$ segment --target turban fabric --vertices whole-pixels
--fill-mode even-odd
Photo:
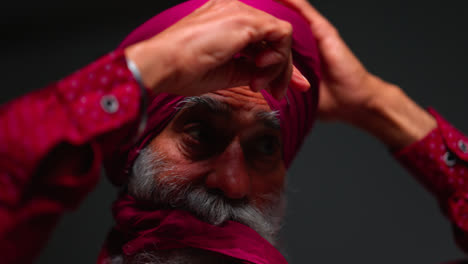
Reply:
[[[110,233],[99,259],[98,263],[104,263],[107,256],[115,254],[133,255],[139,251],[153,248],[166,249],[188,247],[208,250],[236,258],[248,263],[287,263],[277,250],[254,231],[247,227],[230,221],[221,227],[215,227],[201,221],[185,212],[175,210],[169,211],[160,210],[124,194],[114,204],[113,209],[116,225]],[[239,0],[244,3],[290,23],[293,28],[293,40],[292,45],[293,63],[310,82],[312,88],[305,92],[300,92],[293,89],[288,89],[286,97],[280,100],[275,99],[265,91],[261,91],[271,109],[279,112],[283,150],[283,160],[287,169],[290,165],[315,121],[318,99],[318,87],[320,79],[320,64],[317,46],[309,25],[302,17],[290,9],[272,0]],[[104,164],[109,178],[115,185],[125,185],[131,167],[140,152],[153,138],[159,134],[176,114],[176,106],[185,97],[162,93],[153,96],[149,102],[147,127],[140,139],[130,148],[122,149]],[[204,4],[208,0],[190,0],[160,13],[136,29],[121,43],[120,48],[124,48],[135,43],[148,39],[159,33]]]
[[[283,148],[283,158],[286,168],[290,166],[312,126],[315,119],[318,99],[318,88],[320,77],[320,61],[317,46],[308,24],[300,15],[288,8],[271,0],[239,0],[242,2],[288,22],[293,26],[292,45],[293,63],[310,82],[312,88],[305,92],[300,92],[293,89],[288,89],[286,97],[279,101],[274,99],[267,91],[261,91],[271,109],[279,111]],[[176,113],[176,105],[185,97],[161,93],[152,98],[148,108],[148,119],[146,129],[139,141],[130,149],[123,149],[110,160],[105,162],[106,171],[112,182],[117,185],[121,185],[125,183],[128,177],[129,171],[139,152],[143,148],[150,142],[152,138],[160,133]],[[208,0],[190,0],[167,10],[155,16],[130,33],[120,45],[121,49],[133,44],[150,38],[167,28],[205,3]]]

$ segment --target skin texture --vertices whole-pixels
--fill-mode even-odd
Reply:
[[[234,0],[211,0],[199,9],[156,36],[126,49],[126,56],[134,61],[140,70],[145,84],[155,92],[166,92],[190,96],[242,85],[249,85],[254,92],[266,88],[274,97],[279,98],[284,95],[288,81],[293,89],[307,90],[310,86],[300,73],[295,71],[291,63],[291,26],[287,23]],[[312,31],[316,37],[323,65],[323,79],[320,85],[319,118],[325,121],[341,121],[360,128],[375,136],[391,149],[400,149],[422,138],[430,131],[436,127],[435,119],[407,96],[399,87],[387,82],[368,72],[342,39],[334,26],[305,0],[277,0],[301,14],[309,23]],[[233,60],[233,55],[238,53],[246,54],[246,60]]]
[[[125,51],[127,57],[134,61],[140,70],[144,84],[155,92],[165,92],[189,96],[202,94],[216,90],[245,85],[249,85],[254,92],[266,88],[275,98],[281,98],[286,92],[289,81],[294,89],[307,90],[310,86],[305,79],[292,74],[293,70],[291,52],[291,44],[292,26],[287,22],[278,19],[266,13],[234,0],[211,0],[193,12],[159,34],[152,38],[129,47]],[[243,54],[242,59],[235,58],[235,54]]]
[[[290,25],[234,0],[212,0],[165,31],[149,40],[135,45],[126,50],[126,55],[140,67],[145,84],[157,92],[166,92],[190,96],[204,94],[229,104],[235,110],[229,115],[214,114],[207,111],[194,111],[193,116],[185,119],[210,118],[212,131],[204,144],[192,139],[199,136],[199,126],[194,122],[178,122],[183,115],[178,115],[164,131],[150,145],[165,154],[171,164],[177,164],[177,169],[188,181],[203,184],[214,190],[223,192],[228,198],[235,199],[245,198],[260,201],[262,196],[281,188],[284,180],[284,168],[280,157],[271,158],[266,162],[257,162],[249,146],[254,145],[256,132],[255,128],[254,111],[267,109],[266,101],[252,92],[265,88],[278,98],[284,95],[286,85],[292,76],[291,85],[294,89],[305,90],[309,87],[300,74],[293,74],[290,55],[291,33]],[[320,85],[319,116],[321,120],[345,122],[363,129],[378,138],[391,149],[399,149],[420,139],[436,126],[434,118],[404,94],[400,88],[384,81],[368,72],[342,39],[335,27],[305,0],[279,0],[284,4],[296,10],[308,21],[317,40],[323,64],[323,79]],[[232,55],[240,53],[247,55],[245,60],[234,60]],[[243,85],[242,88],[224,89]]]
[[[253,92],[246,86],[221,90],[205,95],[211,98],[227,104],[231,110],[227,112],[213,112],[202,107],[196,107],[181,111],[159,135],[150,143],[150,147],[165,156],[165,161],[174,168],[173,174],[179,175],[183,182],[189,182],[193,184],[202,184],[214,192],[222,192],[227,199],[246,199],[259,208],[263,207],[265,201],[263,197],[274,194],[283,189],[286,171],[281,155],[280,128],[266,125],[263,121],[258,120],[257,113],[272,111],[261,94]],[[171,175],[163,175],[159,177],[171,177]]]

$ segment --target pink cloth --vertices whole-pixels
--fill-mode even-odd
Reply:
[[[429,191],[436,197],[443,214],[451,220],[453,229],[455,240],[461,249],[468,254],[468,137],[455,128],[433,109],[429,107],[428,111],[434,116],[437,121],[438,127],[432,131],[422,139],[406,147],[395,154],[396,159],[413,174],[414,177]]]
[[[278,18],[289,22],[293,27],[293,64],[301,71],[311,84],[311,89],[304,93],[289,89],[287,93],[289,104],[285,98],[278,102],[263,90],[262,93],[273,110],[279,110],[283,145],[283,156],[286,167],[290,166],[312,126],[315,119],[318,99],[318,88],[320,77],[320,61],[317,46],[308,24],[302,17],[290,9],[272,0],[240,0],[244,3],[268,13]],[[175,105],[185,97],[166,94],[159,94],[150,102],[149,117],[147,128],[140,141],[132,149],[124,148],[108,162],[106,168],[111,179],[117,185],[125,183],[130,168],[137,156],[139,151],[150,142],[153,137],[161,132],[176,112]],[[206,0],[191,0],[169,9],[157,15],[136,29],[124,40],[120,46],[122,48],[154,36],[208,1]],[[125,168],[115,165],[117,164],[125,164]]]
[[[59,81],[39,90],[25,95],[0,106],[0,255],[2,264],[13,264],[33,263],[48,240],[51,233],[64,212],[77,207],[99,180],[102,159],[109,160],[116,146],[128,143],[127,139],[132,139],[137,128],[140,97],[138,85],[127,68],[122,50],[116,50],[73,73]],[[430,113],[436,117],[438,126],[425,137],[395,154],[396,158],[410,170],[414,176],[432,191],[440,203],[443,212],[451,222],[457,242],[461,248],[468,252],[468,162],[468,155],[461,146],[468,144],[468,138],[452,126],[432,109]],[[60,142],[73,143],[75,149],[61,153],[61,162],[63,170],[54,170],[57,166],[50,168],[42,167],[39,174],[39,165],[50,157],[49,153],[58,147]],[[103,110],[101,101],[104,96],[113,96],[119,103],[119,111],[112,113]],[[457,161],[449,166],[443,158],[450,151]],[[77,171],[72,168],[78,164],[90,164],[87,171]],[[83,150],[90,147],[91,152],[83,154],[75,150]],[[86,250],[84,246],[77,251]]]
[[[114,213],[118,226],[113,231],[101,255],[100,262],[104,259],[109,248],[116,248],[117,253],[132,254],[149,247],[161,249],[167,249],[185,247],[193,247],[216,252],[252,263],[287,263],[283,256],[271,245],[250,228],[234,222],[228,222],[220,228],[200,221],[186,212],[176,211],[165,211],[137,210],[141,203],[126,197],[117,200]],[[283,145],[283,156],[286,167],[290,166],[304,139],[310,130],[315,119],[318,97],[318,87],[320,76],[320,68],[318,50],[308,24],[302,17],[286,7],[271,0],[240,0],[245,3],[289,22],[293,27],[293,62],[311,83],[311,89],[307,92],[299,92],[288,88],[287,99],[277,101],[266,92],[262,93],[272,109],[279,111]],[[185,97],[166,94],[157,94],[151,102],[149,109],[149,117],[146,130],[138,143],[129,150],[124,148],[115,160],[111,160],[108,167],[108,175],[115,184],[125,184],[130,169],[140,150],[146,146],[154,137],[160,133],[176,113],[176,105]],[[205,3],[207,0],[191,0],[165,11],[149,20],[130,34],[121,44],[122,48],[154,36]],[[142,222],[135,221],[135,217],[139,219],[151,219],[154,224],[146,226],[141,232],[131,232],[137,228],[141,228]],[[130,241],[115,238],[130,235]],[[115,164],[125,164],[124,170]]]
[[[44,88],[27,94],[0,106],[0,249],[1,263],[8,264],[33,263],[48,239],[50,234],[65,211],[77,207],[95,185],[100,175],[100,167],[102,160],[112,160],[115,147],[127,143],[133,136],[138,123],[138,112],[140,99],[139,86],[127,68],[122,50],[116,50],[63,79]],[[438,114],[431,110],[439,125],[423,139],[407,147],[394,155],[403,164],[436,196],[445,214],[452,223],[458,244],[468,253],[468,155],[462,146],[468,144],[468,138],[453,127]],[[56,151],[63,142],[74,147],[59,154],[61,171],[56,169],[60,166],[42,167],[52,151]],[[104,111],[101,103],[104,97],[113,97],[120,104],[117,112]],[[447,153],[452,153],[456,158],[454,163],[447,164],[444,159]],[[72,169],[89,165],[86,171]]]
[[[116,224],[109,237],[110,247],[117,251],[120,244],[123,255],[131,256],[142,251],[160,250],[191,247],[210,251],[218,253],[251,263],[274,264],[287,263],[283,256],[271,245],[253,230],[246,226],[236,222],[229,221],[220,226],[213,226],[199,220],[187,212],[178,210],[158,210],[150,202],[144,203],[136,200],[127,194],[114,203],[113,210]],[[98,263],[104,263],[108,253],[104,251]]]
[[[115,151],[115,146],[130,143],[126,140],[133,138],[138,125],[140,89],[132,74],[127,67],[123,50],[116,50],[100,58],[63,79],[0,106],[0,264],[21,264],[32,263],[46,243],[52,231],[65,211],[77,208],[100,179],[102,161]],[[118,107],[111,111],[104,109],[102,103],[107,97],[118,103]]]

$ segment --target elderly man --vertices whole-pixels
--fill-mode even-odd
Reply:
[[[31,263],[64,209],[74,208],[95,184],[103,161],[112,182],[123,187],[113,209],[116,225],[110,233],[97,262],[104,263],[286,263],[276,246],[284,205],[283,193],[286,171],[310,129],[317,113],[320,118],[344,121],[361,128],[376,136],[392,149],[400,151],[399,158],[437,197],[454,224],[459,244],[467,249],[466,190],[464,183],[468,140],[433,111],[429,114],[413,102],[398,88],[368,73],[346,46],[329,22],[303,0],[283,0],[284,6],[269,0],[192,0],[160,14],[136,30],[122,43],[121,48],[46,89],[22,97],[2,107],[0,111],[1,132],[0,137],[0,253],[5,263]]]

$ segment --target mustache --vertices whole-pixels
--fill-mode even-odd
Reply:
[[[273,205],[262,210],[255,206],[247,199],[230,199],[223,195],[220,191],[209,189],[202,185],[178,184],[173,182],[173,177],[170,183],[159,181],[156,185],[157,187],[152,196],[153,200],[158,206],[163,207],[175,208],[189,211],[200,219],[214,225],[220,225],[229,220],[241,223],[253,229],[264,238],[274,245],[282,223],[283,215],[278,213],[284,206],[284,202],[283,195],[273,195],[264,198],[268,200],[267,204]]]
[[[168,206],[172,208],[178,208],[186,210],[194,214],[199,218],[214,225],[219,225],[228,220],[238,220],[238,215],[245,211],[257,211],[257,209],[252,207],[247,199],[234,200],[226,198],[221,192],[208,189],[203,186],[184,185],[174,186],[174,184],[168,185],[161,181],[158,191],[153,192],[153,201],[162,206]]]

